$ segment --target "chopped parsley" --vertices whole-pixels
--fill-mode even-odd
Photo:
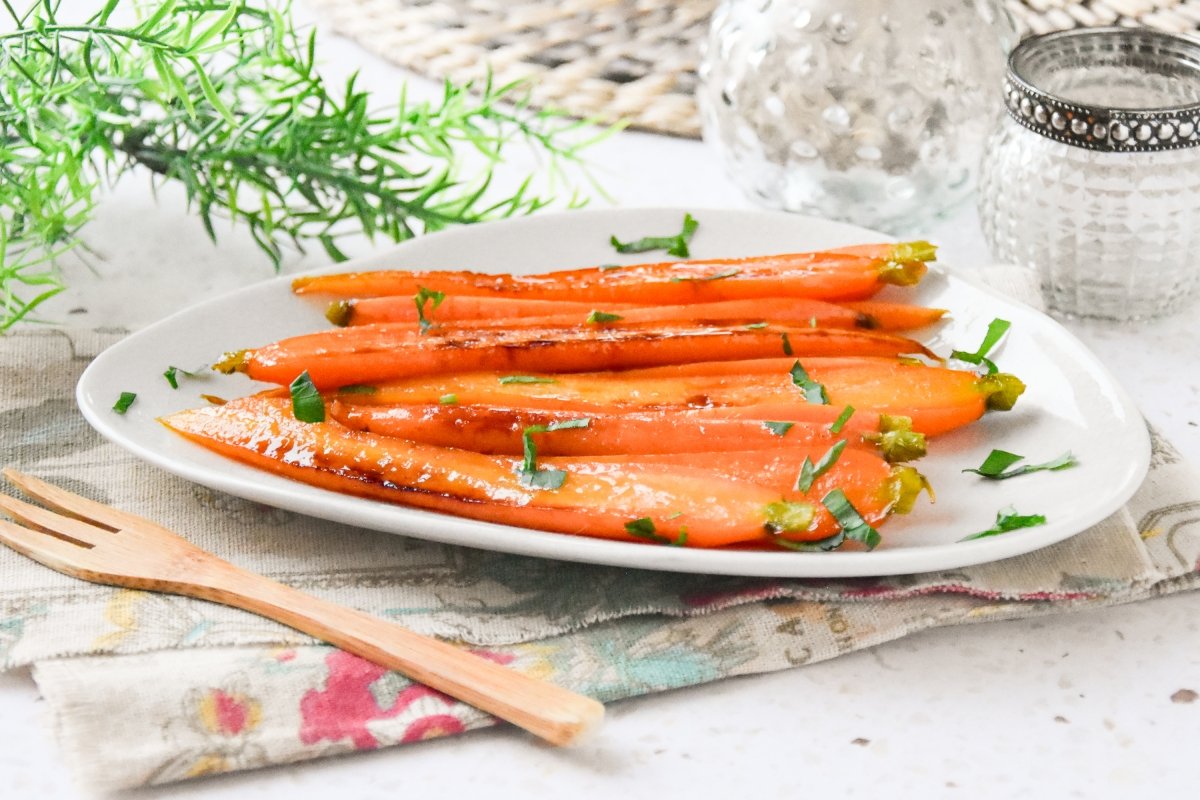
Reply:
[[[830,432],[838,435],[855,412],[854,406],[847,405],[835,421],[829,427]]]
[[[965,537],[959,541],[967,541],[999,535],[1015,530],[1039,526],[1047,523],[1044,515],[1037,514],[1031,515],[1019,515],[1011,505],[997,512],[995,525],[991,528]]]
[[[666,250],[668,254],[687,259],[690,255],[688,245],[699,224],[690,214],[685,214],[681,232],[673,236],[661,237],[644,237],[640,239],[623,243],[614,235],[610,237],[610,243],[618,253],[639,253],[657,250]]]
[[[365,384],[351,384],[338,389],[338,394],[365,395],[369,395],[377,393],[378,389],[374,386]]]
[[[324,402],[306,369],[290,384],[289,388],[292,399],[293,414],[296,420],[308,423],[317,423],[324,422],[326,418]]]
[[[846,445],[846,440],[841,440],[831,446],[815,465],[807,456],[803,462],[800,475],[797,480],[795,487],[797,491],[806,492],[811,488],[814,481],[830,469],[837,461]]]
[[[163,374],[163,376],[171,387],[173,389],[177,390],[179,386],[178,379],[179,375],[182,375],[193,378],[200,377],[208,377],[203,374],[182,369],[175,366],[169,366]]]
[[[437,308],[445,298],[445,292],[430,290],[420,285],[414,297],[414,301],[417,310],[419,331],[423,334],[427,334],[433,325],[426,313],[426,304],[432,300],[432,307],[428,310],[431,312]]]
[[[546,377],[522,375],[511,375],[499,377],[499,383],[504,385],[513,384],[551,384],[556,383],[555,379]]]
[[[994,362],[986,357],[989,353],[1011,327],[1011,322],[996,317],[990,324],[983,340],[978,349],[972,353],[956,350],[952,351],[951,358],[960,361],[977,365],[983,365],[986,369],[988,374],[994,374],[999,370]]]
[[[1023,456],[994,448],[979,468],[969,468],[961,471],[974,473],[991,480],[1001,480],[1040,471],[1058,471],[1075,466],[1079,463],[1069,451],[1049,461],[1039,464],[1028,464],[1010,469],[1013,465],[1023,460]]]
[[[624,317],[618,314],[603,312],[604,311],[593,310],[586,319],[586,323],[593,324],[600,324],[621,321]]]
[[[745,325],[745,328],[751,330],[762,329],[767,327],[768,323],[764,321],[761,322],[753,323]]]
[[[787,332],[781,333],[782,348],[785,356],[792,356],[794,353]]]
[[[797,359],[790,371],[793,384],[803,391],[806,401],[811,404],[818,404],[829,405],[829,399],[825,387],[821,384],[812,380],[799,361]]]
[[[534,434],[574,428],[587,428],[590,424],[591,418],[580,418],[571,420],[552,422],[546,425],[534,425],[525,427],[522,435],[523,447],[523,460],[518,472],[521,483],[532,488],[551,490],[559,489],[565,482],[567,475],[565,471],[553,467],[538,468],[537,463],[537,449],[533,439]]]
[[[119,414],[124,415],[138,397],[135,392],[122,391],[111,409]]]
[[[655,525],[652,519],[648,517],[643,517],[624,523],[624,529],[632,536],[659,544],[671,546],[685,546],[687,539],[687,531],[686,526],[682,526],[677,537],[673,540],[658,533]]]
[[[438,401],[440,405],[450,405],[458,403],[458,396],[453,393],[448,393],[441,396]]]
[[[764,421],[763,425],[768,431],[777,436],[782,437],[796,424],[794,422],[778,421]]]
[[[838,522],[846,539],[858,541],[865,545],[868,550],[874,549],[881,541],[879,532],[865,521],[846,496],[842,489],[834,489],[822,499],[822,503]]]

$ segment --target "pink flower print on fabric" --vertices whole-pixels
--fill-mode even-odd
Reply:
[[[422,685],[410,683],[384,668],[359,657],[340,651],[333,651],[325,658],[328,676],[323,688],[307,691],[300,701],[302,724],[299,736],[304,744],[311,745],[323,740],[338,742],[349,739],[356,749],[374,749],[382,744],[368,726],[370,722],[396,718],[407,712],[415,718],[404,727],[398,741],[409,742],[461,733],[468,728],[464,716],[474,711],[441,693]],[[475,651],[477,655],[502,663],[512,662],[512,655],[490,651]]]

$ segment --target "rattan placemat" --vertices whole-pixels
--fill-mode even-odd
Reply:
[[[699,137],[700,121],[693,98],[700,41],[707,34],[708,19],[718,0],[307,0],[342,34],[397,65],[425,76],[462,82],[483,77],[489,69],[498,83],[532,77],[532,103],[538,107],[555,107],[579,117],[608,121],[627,120],[633,127],[687,137]],[[1200,0],[1005,0],[1022,29],[1036,33],[1082,25],[1143,24],[1179,33],[1200,27]]]

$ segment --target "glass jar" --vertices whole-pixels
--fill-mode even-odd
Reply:
[[[981,177],[979,210],[984,231],[995,258],[1037,269],[1048,308],[1061,315],[1116,320],[1152,318],[1172,311],[1186,301],[1200,278],[1200,41],[1146,29],[1109,28],[1064,31],[1025,40],[1011,53],[1004,89],[1007,108],[988,144]]]
[[[967,199],[974,187],[982,144],[990,128],[996,87],[1002,79],[1006,52],[1016,38],[1010,19],[994,1],[978,0],[724,0],[715,11],[699,72],[701,80],[697,97],[704,121],[704,138],[716,146],[732,179],[755,201],[766,206],[804,212],[894,232],[914,231]]]

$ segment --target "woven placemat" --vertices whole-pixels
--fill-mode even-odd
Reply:
[[[608,122],[625,120],[634,128],[687,137],[699,137],[701,122],[693,99],[700,40],[707,35],[708,20],[718,0],[409,0],[307,0],[341,33],[398,66],[429,77],[464,82],[481,78],[490,70],[498,83],[532,78],[532,105],[560,109],[574,116]],[[1078,26],[1143,24],[1177,33],[1200,28],[1200,0],[1005,0],[1022,31],[1037,33]]]

